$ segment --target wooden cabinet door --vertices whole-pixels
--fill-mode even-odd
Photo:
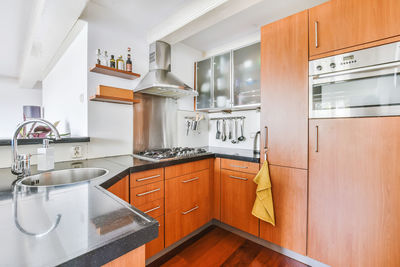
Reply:
[[[400,117],[380,117],[372,118],[310,120],[310,146],[308,236],[308,256],[331,266],[386,266],[400,266],[400,121]]]
[[[251,214],[255,199],[256,193],[256,185],[253,181],[255,175],[251,174],[223,169],[221,169],[221,221],[227,224],[247,232],[258,237],[259,220]]]
[[[107,189],[107,190],[125,201],[129,203],[129,175],[128,175]]]
[[[270,164],[307,169],[308,107],[308,23],[307,10],[262,27],[261,32],[261,123],[261,148],[268,146],[268,159]]]
[[[310,56],[367,43],[395,36],[400,34],[400,1],[396,0],[332,0],[310,9],[309,12],[309,27],[310,31],[309,38]]]
[[[151,241],[145,245],[146,250],[145,251],[146,255],[146,259],[147,259],[154,255],[163,249],[164,249],[164,215],[158,216],[160,217],[155,218],[159,223],[159,233],[157,238]]]
[[[270,172],[274,205],[275,219],[275,227],[268,223],[260,221],[260,237],[271,242],[304,255],[306,254],[307,230],[307,170],[275,166],[270,166]]]

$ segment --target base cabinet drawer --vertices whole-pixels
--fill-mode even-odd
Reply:
[[[164,171],[163,167],[158,169],[154,169],[133,173],[132,172],[130,176],[131,182],[130,180],[131,184],[132,187],[136,187],[156,182],[161,181],[164,179]]]
[[[209,214],[210,214],[209,202],[204,199],[189,209],[181,209],[171,213],[166,213],[165,218],[165,246],[167,247],[171,245],[202,226],[208,222],[210,218]]]
[[[209,169],[207,169],[202,171],[193,173],[186,175],[181,176],[171,179],[165,181],[166,214],[167,213],[173,212],[179,209],[183,209],[185,210],[190,209],[199,199],[206,198],[209,202],[210,192]]]
[[[259,170],[259,164],[257,163],[243,161],[228,159],[223,159],[225,158],[221,159],[221,168],[230,170],[235,171],[248,173],[257,174]]]
[[[227,224],[249,233],[258,237],[259,229],[259,220],[251,214],[255,199],[257,186],[253,181],[255,175],[246,173],[238,172],[222,169],[221,172],[221,221]]]
[[[164,181],[160,181],[155,183],[149,184],[143,186],[132,188],[131,189],[131,204],[135,206],[140,206],[152,201],[162,198],[164,198]]]
[[[138,209],[150,216],[154,218],[158,217],[164,214],[164,199],[162,198],[157,200],[149,202],[148,202],[140,206],[137,206]]]
[[[164,215],[158,216],[160,217],[155,218],[159,223],[159,234],[157,238],[151,241],[145,245],[146,256],[146,260],[147,259],[154,255],[163,249],[164,249],[164,231],[165,227],[164,220]]]

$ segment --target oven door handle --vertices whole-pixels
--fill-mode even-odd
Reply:
[[[317,75],[313,76],[315,79],[322,78],[326,78],[331,77],[344,75],[358,73],[373,71],[377,70],[388,69],[393,68],[400,67],[400,62],[393,62],[391,63],[378,65],[365,67],[347,70],[334,72],[330,73]]]

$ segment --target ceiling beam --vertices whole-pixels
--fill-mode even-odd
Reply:
[[[157,26],[150,30],[147,37],[148,42],[151,43],[157,40],[162,40],[171,44],[175,44],[221,21],[262,1],[262,0],[196,0],[179,10]]]
[[[37,81],[41,80],[51,61],[71,30],[87,4],[88,0],[34,0],[35,4],[31,14],[30,25],[26,41],[19,78],[19,83],[20,87],[29,88],[33,88]]]

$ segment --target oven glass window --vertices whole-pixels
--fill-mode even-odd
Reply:
[[[400,105],[400,79],[398,74],[389,74],[391,75],[378,76],[332,83],[314,85],[312,89],[312,110],[330,110],[341,109],[362,108],[388,106]]]

